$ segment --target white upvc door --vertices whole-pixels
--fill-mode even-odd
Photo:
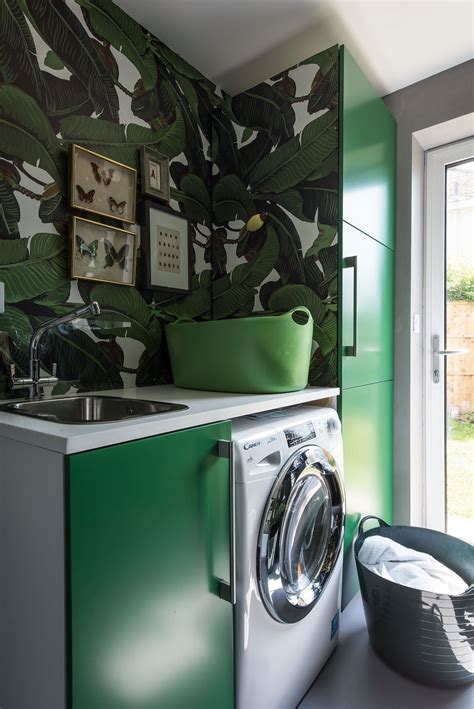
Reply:
[[[430,150],[426,153],[425,168],[425,230],[424,337],[424,522],[427,527],[469,538],[474,532],[468,513],[474,503],[474,458],[468,463],[474,448],[474,401],[469,401],[469,393],[461,404],[453,403],[453,386],[447,391],[448,373],[455,358],[462,357],[462,362],[470,362],[465,347],[459,347],[459,343],[466,345],[469,332],[461,333],[457,340],[449,330],[449,319],[454,311],[450,302],[447,309],[447,267],[459,264],[459,271],[474,274],[474,238],[472,218],[474,211],[474,195],[472,191],[474,140],[469,139]],[[452,171],[457,165],[460,176],[461,191],[459,205],[463,204],[465,209],[463,227],[456,236],[457,250],[453,252],[453,237],[447,234],[454,229],[447,210],[457,206],[456,195],[447,192]],[[459,447],[460,452],[450,449],[450,436],[453,428],[465,435]],[[451,500],[450,514],[447,509],[447,475],[452,476],[454,467],[456,480],[449,479],[454,486],[455,499]],[[459,526],[453,516],[453,504],[455,517],[457,509],[461,514]],[[474,314],[469,310],[472,325],[474,321]],[[460,455],[460,462],[452,458]],[[465,307],[474,309],[473,303]],[[459,421],[452,422],[458,415]],[[469,206],[469,189],[471,193]]]

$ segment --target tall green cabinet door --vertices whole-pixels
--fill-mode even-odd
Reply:
[[[352,547],[353,536],[356,532],[359,520],[367,513],[379,516],[389,523],[392,521],[392,507],[393,401],[393,383],[390,381],[344,390],[342,394],[341,410],[344,445],[344,478],[346,493],[346,510],[347,520],[345,536],[345,551],[343,585],[343,608],[358,590],[358,583]]]
[[[229,460],[218,457],[217,440],[230,440],[230,422],[224,422],[69,456],[67,463],[69,505],[70,631],[69,689],[71,709],[231,709],[233,705],[233,664],[232,605],[219,597],[219,580],[229,581]]]
[[[362,71],[346,48],[342,46],[340,56],[341,116],[341,139],[342,219],[390,247],[394,247],[395,213],[396,147],[396,124],[394,118]]]
[[[393,323],[394,255],[390,249],[343,221],[342,228],[342,321],[341,344],[342,366],[341,378],[343,388],[359,386],[365,384],[393,379]]]

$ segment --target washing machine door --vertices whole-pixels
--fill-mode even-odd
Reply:
[[[268,500],[261,526],[257,554],[257,566],[260,589],[266,608],[275,619],[284,623],[295,623],[305,617],[313,608],[328,582],[342,548],[344,527],[344,492],[341,478],[334,459],[328,451],[316,445],[308,445],[298,450],[280,472]]]

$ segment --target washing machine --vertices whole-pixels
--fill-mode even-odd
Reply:
[[[236,604],[235,609],[235,668],[237,709],[295,709],[337,645],[341,596],[344,523],[343,454],[340,422],[334,409],[303,406],[240,418],[232,421],[235,483]]]

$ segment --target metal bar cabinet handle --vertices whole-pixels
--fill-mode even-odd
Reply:
[[[353,320],[352,325],[353,343],[352,345],[344,346],[344,356],[351,357],[357,357],[358,351],[358,292],[357,281],[358,277],[357,260],[357,256],[355,255],[343,259],[343,268],[352,268],[354,273],[353,278]]]
[[[234,605],[236,604],[236,544],[235,521],[235,475],[234,466],[233,445],[232,441],[222,440],[218,440],[218,456],[229,460],[229,516],[230,558],[230,578],[229,583],[223,580],[219,580],[219,587],[220,597]]]

